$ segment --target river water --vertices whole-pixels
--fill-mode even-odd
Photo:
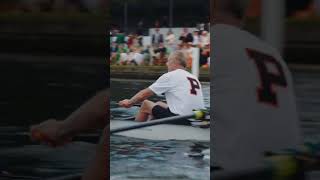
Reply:
[[[65,147],[54,149],[30,141],[28,134],[28,127],[32,124],[37,123],[52,117],[62,119],[89,97],[98,89],[105,87],[106,77],[102,75],[103,67],[87,65],[61,64],[54,65],[44,64],[16,63],[1,63],[0,70],[1,89],[0,100],[0,169],[1,173],[10,173],[17,176],[30,176],[36,178],[57,177],[82,172],[94,150],[94,143],[98,140],[99,132],[83,134],[72,143]],[[208,144],[189,141],[170,141],[162,142],[142,140],[117,136],[111,136],[111,163],[111,179],[185,179],[204,180],[209,179],[209,156],[190,158],[188,154],[208,149]],[[301,122],[301,126],[306,140],[320,140],[320,71],[309,72],[301,71],[293,71]],[[142,88],[146,87],[150,82],[126,80],[127,81],[112,81],[112,100],[111,104],[113,117],[122,116],[134,114],[137,109],[127,111],[116,106],[116,102],[122,98],[129,97]],[[207,106],[209,103],[209,88],[205,83],[204,88]]]

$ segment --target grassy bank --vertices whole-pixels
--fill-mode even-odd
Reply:
[[[167,72],[167,67],[163,66],[128,66],[130,65],[123,66],[115,65],[111,65],[110,69],[111,71],[110,72],[111,78],[131,79],[147,79],[154,80],[161,76],[163,74]],[[210,81],[209,78],[209,69],[201,69],[200,71],[200,75],[199,79],[202,81]]]

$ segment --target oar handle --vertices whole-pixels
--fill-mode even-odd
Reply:
[[[53,145],[55,144],[54,141],[53,141],[45,134],[37,130],[32,130],[31,132],[31,136],[32,140],[36,141],[45,142],[49,143]]]

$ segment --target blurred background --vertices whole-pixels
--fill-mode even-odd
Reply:
[[[301,129],[305,144],[310,146],[310,148],[306,148],[311,158],[316,162],[320,161],[318,154],[319,150],[320,134],[320,86],[320,68],[319,64],[320,60],[320,38],[319,34],[320,26],[320,0],[251,0],[250,7],[247,12],[248,16],[246,20],[245,29],[253,33],[281,52],[291,71],[293,78]],[[306,176],[305,179],[319,179],[319,164],[311,165],[313,171],[305,171]],[[252,179],[262,179],[261,174],[257,173]],[[288,167],[288,165],[284,165],[281,167]],[[216,35],[211,34],[212,38]],[[251,178],[242,178],[246,180]],[[282,173],[287,171],[281,170]],[[279,179],[285,179],[283,177]]]
[[[9,174],[10,177],[21,176],[20,179],[26,176],[43,179],[44,178],[81,173],[88,160],[93,154],[94,146],[100,135],[99,131],[81,135],[71,144],[65,147],[54,149],[30,141],[29,134],[29,126],[39,123],[50,118],[63,119],[98,91],[109,86],[109,68],[106,63],[107,49],[106,33],[108,22],[107,1],[56,0],[0,0],[0,82],[1,86],[0,95],[0,159],[0,180]]]
[[[270,41],[274,46],[279,48],[284,54],[286,61],[290,63],[307,64],[318,64],[319,59],[320,57],[318,51],[320,47],[319,25],[320,7],[320,0],[282,0],[272,4],[272,1],[252,0],[252,2],[247,15],[249,16],[247,29],[255,33],[265,39],[275,39]],[[273,37],[266,38],[268,31],[269,31]],[[267,18],[267,16],[272,17],[272,13],[276,14],[274,19]],[[271,30],[273,27],[274,31]]]

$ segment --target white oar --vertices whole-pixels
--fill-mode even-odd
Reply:
[[[175,116],[164,118],[156,120],[149,121],[147,122],[143,122],[135,125],[123,127],[115,128],[110,130],[110,134],[126,131],[140,128],[152,126],[156,125],[163,124],[171,122],[185,119],[190,118],[200,119],[205,117],[205,113],[202,111],[194,111],[193,113],[189,115]]]

